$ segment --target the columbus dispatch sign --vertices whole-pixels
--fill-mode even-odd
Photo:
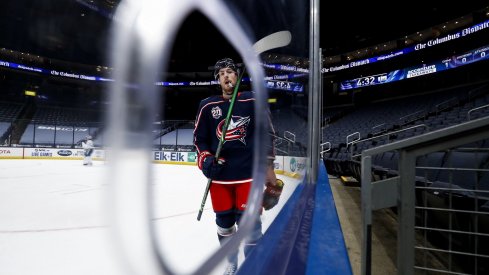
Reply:
[[[369,86],[389,83],[401,80],[408,79],[440,72],[443,71],[456,68],[476,62],[489,59],[489,45],[488,45],[464,53],[448,57],[434,62],[392,71],[375,75],[367,76],[341,82],[340,85],[340,90],[347,90]]]
[[[450,33],[440,37],[423,42],[401,49],[392,52],[387,54],[372,57],[365,59],[352,61],[348,63],[321,69],[321,73],[330,73],[365,65],[368,65],[373,63],[390,59],[400,56],[403,56],[407,54],[425,49],[451,41],[465,37],[471,35],[480,31],[489,29],[489,20],[485,21],[477,24],[470,27],[465,28],[461,30]]]

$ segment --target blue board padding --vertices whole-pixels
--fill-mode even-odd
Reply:
[[[289,263],[295,241],[295,236],[297,232],[297,221],[299,213],[304,204],[304,192],[306,185],[303,183],[298,185],[289,199],[272,223],[256,247],[245,260],[238,270],[238,274],[285,274]]]
[[[296,235],[295,242],[293,245],[287,268],[285,274],[290,275],[305,274],[309,255],[310,244],[313,219],[313,215],[315,206],[315,191],[316,189],[314,184],[307,184],[303,193],[302,199],[303,199],[302,211],[297,211],[296,221],[299,222]]]
[[[326,170],[323,163],[319,170],[318,180],[316,184],[300,183],[268,229],[256,247],[239,268],[237,275],[258,274],[290,275],[305,274],[313,275],[322,274],[339,274],[344,275],[352,274],[350,263],[329,182]]]
[[[324,165],[320,165],[316,193],[314,218],[313,219],[308,261],[306,274],[310,275],[323,274],[333,275],[337,274],[339,275],[352,274],[350,262],[343,235],[333,196],[329,182],[327,173]]]

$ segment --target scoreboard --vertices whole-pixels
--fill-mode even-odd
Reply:
[[[340,83],[340,90],[346,90],[381,84],[391,83],[392,82],[416,77],[435,73],[480,61],[485,60],[489,58],[489,46],[486,46],[458,55],[446,58],[433,63],[423,64],[389,72],[347,80]]]

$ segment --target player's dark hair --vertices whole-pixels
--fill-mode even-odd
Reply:
[[[219,78],[219,71],[224,68],[229,68],[236,72],[239,76],[239,71],[238,67],[231,58],[224,58],[217,61],[214,67],[214,74],[215,80],[218,80]]]

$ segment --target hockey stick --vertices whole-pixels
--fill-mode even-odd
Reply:
[[[258,55],[262,53],[271,49],[283,47],[288,45],[291,41],[291,33],[288,31],[280,31],[275,33],[274,33],[267,36],[263,38],[256,42],[253,46],[254,51]]]
[[[253,46],[256,55],[258,55],[269,50],[286,46],[291,43],[291,33],[288,31],[280,31],[269,35],[263,38],[256,42]],[[232,111],[240,84],[242,78],[244,74],[245,69],[244,67],[241,73],[234,88],[230,104],[228,111],[222,131],[221,137],[219,141],[218,147],[214,156],[216,161],[218,160],[224,143],[226,134],[232,114]],[[200,221],[211,185],[212,179],[208,178],[207,184],[198,214],[197,220]]]

